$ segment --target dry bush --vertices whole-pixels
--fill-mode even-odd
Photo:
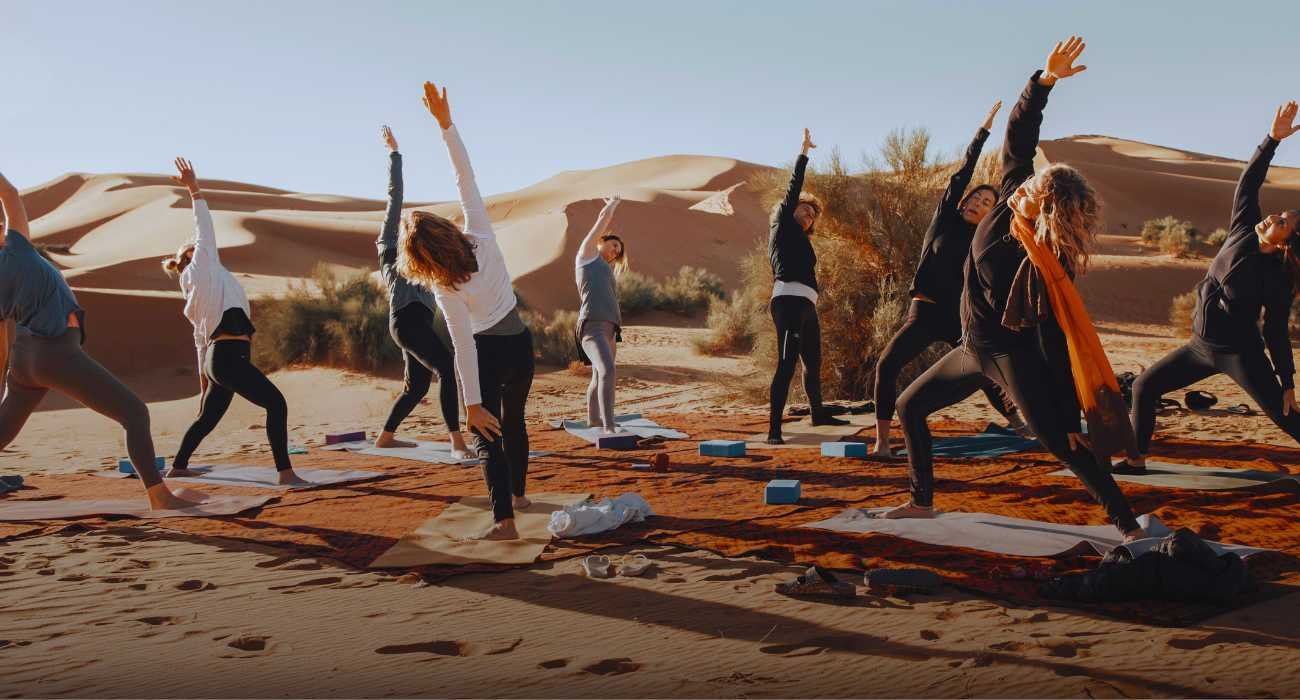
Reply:
[[[719,276],[706,270],[683,265],[675,276],[659,281],[631,269],[618,277],[618,291],[620,310],[624,315],[633,316],[653,310],[665,311],[681,315],[690,315],[708,308],[712,299],[724,296],[723,283]]]
[[[530,330],[537,359],[542,364],[561,367],[567,367],[578,360],[576,333],[578,312],[569,310],[557,310],[549,318],[540,313],[532,311],[521,311],[521,318]]]
[[[1164,252],[1179,257],[1185,257],[1193,250],[1199,239],[1199,231],[1189,222],[1180,220],[1173,216],[1166,216],[1161,218],[1149,220],[1144,222],[1140,237],[1142,243],[1149,246],[1158,247]]]
[[[1160,237],[1160,248],[1163,253],[1180,258],[1189,257],[1192,253],[1193,240],[1185,229],[1179,227],[1165,230]]]
[[[1197,303],[1197,294],[1195,290],[1174,297],[1170,312],[1170,322],[1175,332],[1181,337],[1190,337],[1192,333],[1193,316]]]

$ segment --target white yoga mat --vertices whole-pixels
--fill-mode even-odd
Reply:
[[[1221,490],[1244,489],[1254,492],[1276,492],[1281,491],[1300,492],[1300,479],[1293,475],[1255,470],[1206,467],[1151,461],[1147,461],[1147,474],[1137,475],[1113,474],[1114,480],[1151,486],[1197,490]],[[1068,470],[1060,470],[1050,475],[1074,478],[1073,473]]]
[[[17,501],[0,500],[0,521],[11,522],[64,520],[97,516],[116,515],[146,519],[227,516],[260,507],[270,501],[275,496],[239,496],[213,495],[190,489],[176,489],[175,494],[201,502],[199,506],[177,510],[151,511],[145,496],[141,495],[133,499],[111,500],[77,500],[69,499]]]
[[[641,438],[687,439],[689,435],[684,432],[674,429],[661,426],[651,419],[644,418],[637,414],[630,414],[625,416],[616,416],[615,421],[620,431],[624,433],[629,433]],[[587,421],[574,421],[567,420],[559,422],[558,427],[562,427],[569,433],[594,445],[597,438],[603,434],[602,428],[589,428]]]
[[[1002,554],[1037,557],[1051,557],[1074,552],[1083,546],[1103,555],[1122,543],[1122,535],[1111,525],[1089,526],[1063,525],[988,514],[956,512],[939,514],[936,518],[891,520],[870,517],[884,508],[865,510],[849,509],[832,518],[807,524],[802,527],[854,533],[884,533],[927,544],[962,547]],[[1154,516],[1142,515],[1137,520],[1151,536],[1125,546],[1136,556],[1149,550],[1172,531]],[[1220,554],[1230,550],[1243,557],[1269,550],[1214,542],[1207,542]]]
[[[211,485],[249,487],[285,490],[296,490],[364,481],[386,476],[381,472],[369,471],[302,468],[295,468],[295,473],[310,483],[302,485],[281,485],[277,483],[278,478],[276,470],[272,467],[237,465],[203,465],[190,467],[190,471],[201,472],[203,476],[189,477],[169,477],[164,480],[171,482],[182,482]]]
[[[451,442],[414,441],[418,445],[413,448],[376,448],[370,441],[357,441],[326,446],[320,449],[334,451],[345,451],[373,456],[388,457],[428,463],[468,466],[473,466],[479,463],[478,458],[458,459],[453,456]],[[530,451],[529,457],[542,457],[552,453],[547,451]]]

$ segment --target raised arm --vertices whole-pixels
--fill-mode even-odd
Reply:
[[[798,204],[802,190],[808,159],[808,152],[817,146],[812,142],[809,130],[805,127],[801,152],[796,161],[786,193],[776,213],[777,221],[791,219]],[[771,232],[771,239],[775,239],[782,231],[787,230],[788,226],[773,226]]]
[[[219,251],[216,240],[213,220],[204,195],[199,187],[194,169],[191,163],[185,159],[179,157],[174,161],[179,174],[173,177],[173,181],[186,188],[191,198],[195,223],[194,251],[190,264],[197,270],[206,269],[211,265],[220,263]]]
[[[1280,142],[1300,130],[1300,124],[1293,124],[1297,115],[1297,103],[1293,101],[1278,107],[1268,135],[1256,150],[1240,178],[1234,196],[1230,224],[1230,230],[1234,238],[1253,232],[1263,218],[1260,202],[1260,192],[1265,181],[1273,157]]]
[[[621,201],[620,197],[614,196],[605,200],[605,205],[600,212],[592,228],[581,243],[576,254],[575,265],[581,266],[595,259],[600,253],[598,239],[607,232],[612,222],[614,213]]]
[[[18,189],[0,173],[0,204],[3,208],[4,222],[4,230],[0,232],[0,248],[3,248],[8,231],[12,230],[30,238],[29,223],[24,205]]]
[[[985,121],[977,131],[967,148],[960,168],[950,177],[948,186],[944,193],[941,205],[943,211],[955,211],[962,198],[969,184],[985,143],[989,135],[994,118],[1001,107],[1001,101],[997,101],[988,114]]]
[[[1019,185],[1034,173],[1033,161],[1038,146],[1043,113],[1051,89],[1059,80],[1070,77],[1086,70],[1086,66],[1075,66],[1074,62],[1080,57],[1086,45],[1081,38],[1073,36],[1064,42],[1058,42],[1047,58],[1044,69],[1034,74],[1009,116],[1002,154],[1002,177],[1000,188],[1002,198],[1011,196]]]
[[[380,132],[389,151],[388,198],[384,222],[377,243],[381,266],[394,265],[398,252],[397,246],[401,221],[404,190],[402,174],[402,158],[398,148],[398,144],[389,127],[385,125]]]
[[[442,133],[455,174],[458,191],[465,219],[464,232],[470,235],[487,238],[494,237],[494,232],[483,200],[477,186],[474,174],[466,148],[452,121],[445,87],[440,90],[434,83],[426,81],[424,103],[441,127]]]

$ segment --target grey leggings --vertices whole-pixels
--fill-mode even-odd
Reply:
[[[128,388],[81,349],[81,329],[71,328],[61,336],[49,338],[20,333],[15,336],[3,398],[0,402],[0,449],[6,447],[18,434],[39,403],[52,388],[78,401],[88,408],[117,422],[125,428],[128,456],[146,488],[162,482],[155,464],[155,452],[150,430],[150,416],[146,405]]]
[[[588,426],[600,425],[610,430],[616,429],[614,408],[616,372],[615,367],[616,343],[616,325],[608,321],[588,320],[582,325],[581,342],[583,350],[592,363],[592,378],[587,390]]]

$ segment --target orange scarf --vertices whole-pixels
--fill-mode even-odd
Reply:
[[[1049,248],[1037,240],[1035,226],[1041,203],[1023,186],[1008,202],[1014,214],[1010,233],[1020,242],[1037,271],[1048,296],[1053,314],[1065,335],[1077,397],[1087,422],[1092,452],[1102,464],[1108,465],[1110,456],[1122,451],[1136,456],[1136,444],[1126,405],[1123,400],[1117,380],[1090,317],[1076,288],[1057,257]]]

